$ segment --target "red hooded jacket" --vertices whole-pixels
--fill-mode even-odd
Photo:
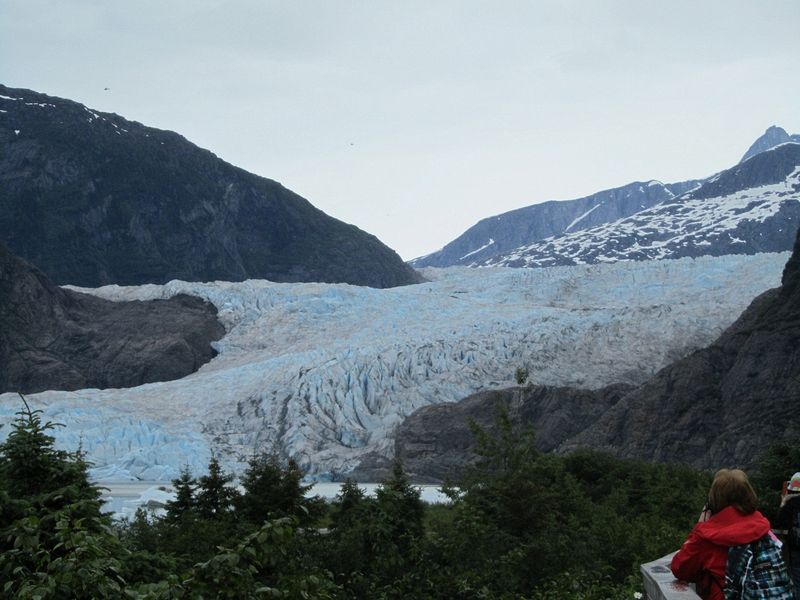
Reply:
[[[671,567],[673,574],[680,580],[697,583],[697,593],[705,600],[725,600],[721,585],[724,586],[728,551],[729,547],[752,542],[762,537],[770,531],[770,523],[759,511],[746,515],[730,505],[711,517],[708,521],[697,523],[680,550],[673,557]]]

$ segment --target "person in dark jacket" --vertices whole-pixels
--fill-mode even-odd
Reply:
[[[789,531],[786,537],[787,553],[789,571],[795,586],[796,592],[800,592],[800,472],[796,472],[788,483],[786,492],[782,497],[781,506],[775,524],[776,529],[784,529]]]
[[[740,470],[722,469],[716,473],[709,494],[708,500],[697,523],[680,549],[674,556],[670,568],[677,579],[697,584],[697,591],[703,600],[724,600],[725,571],[730,547],[753,542],[770,532],[770,522],[756,509],[757,497],[745,473]]]

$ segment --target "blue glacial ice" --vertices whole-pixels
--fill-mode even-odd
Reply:
[[[194,374],[181,379],[125,389],[49,391],[29,396],[32,407],[44,409],[46,418],[67,425],[55,431],[58,445],[73,450],[81,444],[94,464],[92,475],[102,481],[166,481],[177,476],[183,464],[202,473],[213,451],[228,469],[239,471],[254,452],[266,450],[293,457],[318,481],[351,470],[366,452],[392,453],[394,428],[411,412],[426,405],[455,401],[479,390],[511,386],[516,367],[527,365],[534,383],[595,388],[614,382],[640,383],[673,360],[713,341],[761,291],[777,286],[788,254],[761,254],[537,269],[459,268],[424,270],[428,283],[383,290],[339,284],[298,283],[286,284],[261,281],[199,283],[174,281],[167,284],[82,290],[112,300],[167,298],[181,292],[196,295],[215,303],[228,334],[215,344],[220,354]],[[0,394],[0,423],[9,421],[21,404],[16,394]]]

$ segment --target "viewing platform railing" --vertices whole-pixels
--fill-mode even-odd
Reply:
[[[643,565],[640,568],[643,578],[645,591],[647,600],[700,600],[691,584],[677,580],[671,572],[670,565],[673,553]]]
[[[670,564],[675,552],[651,562],[640,565],[647,600],[698,600],[701,598],[696,593],[693,585],[676,579],[671,572]],[[781,539],[784,540],[789,531],[773,528],[772,532]]]

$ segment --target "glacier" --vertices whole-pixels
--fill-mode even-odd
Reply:
[[[176,381],[152,383],[129,389],[47,391],[26,397],[32,408],[43,410],[45,419],[66,425],[54,431],[58,446],[73,450],[80,446],[93,464],[91,476],[100,481],[169,481],[185,465],[202,474],[213,452],[228,470],[240,473],[254,452],[271,451],[294,458],[317,481],[336,480],[354,468],[366,453],[392,454],[394,429],[413,411],[426,405],[455,401],[477,391],[514,385],[514,369],[526,365],[533,383],[595,388],[615,382],[638,384],[669,363],[716,338],[760,292],[778,285],[788,253],[779,253],[529,269],[456,267],[423,270],[427,283],[388,289],[375,289],[344,284],[278,283],[260,280],[206,283],[173,281],[166,284],[76,290],[116,301],[167,298],[182,292],[205,298],[216,306],[227,333],[214,345],[219,354],[195,373]],[[0,423],[8,423],[22,404],[17,394],[0,394]]]

